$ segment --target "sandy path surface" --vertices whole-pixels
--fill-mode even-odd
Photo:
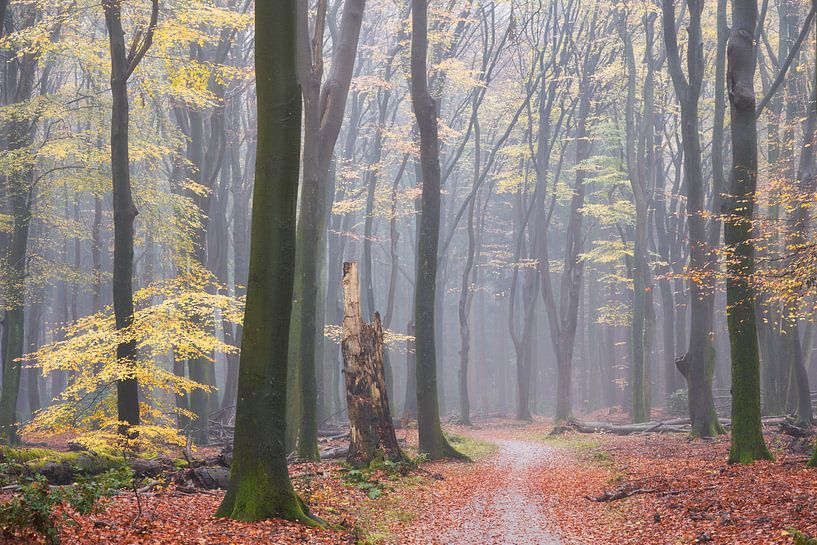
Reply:
[[[476,484],[463,491],[469,495],[458,507],[447,509],[445,505],[437,505],[433,512],[426,514],[411,531],[410,542],[438,545],[560,545],[560,541],[549,528],[546,510],[549,502],[537,485],[537,475],[547,470],[549,458],[557,454],[545,445],[519,440],[494,440],[499,447],[499,453],[474,465],[473,470],[480,477]]]

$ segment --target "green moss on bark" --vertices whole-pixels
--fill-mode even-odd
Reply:
[[[245,459],[240,466],[233,469],[232,475],[237,482],[231,485],[223,502],[215,515],[243,521],[255,521],[273,518],[279,518],[298,521],[315,526],[321,526],[320,521],[310,516],[308,509],[304,503],[296,494],[288,478],[276,473],[270,473],[261,460],[248,463]]]
[[[239,370],[233,462],[229,487],[217,515],[244,521],[252,521],[278,517],[314,524],[321,524],[310,516],[305,505],[296,494],[289,480],[285,440],[286,422],[288,354],[295,266],[295,228],[300,162],[301,118],[301,94],[296,63],[297,0],[256,3],[256,64],[258,137],[251,231],[249,274]]]

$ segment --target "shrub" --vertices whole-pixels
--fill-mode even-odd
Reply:
[[[792,529],[788,529],[787,532],[793,536],[794,540],[794,545],[817,545],[817,538],[813,538],[806,535],[796,530]]]
[[[673,414],[681,416],[688,414],[688,393],[686,389],[679,389],[672,393],[667,398],[667,410]]]
[[[129,467],[110,470],[93,478],[80,477],[74,485],[63,487],[51,487],[43,475],[38,475],[29,483],[22,486],[18,495],[0,506],[0,534],[9,536],[32,530],[43,537],[47,545],[59,545],[60,541],[59,525],[61,518],[70,518],[62,508],[69,507],[81,515],[87,515],[98,509],[100,499],[111,496],[114,491],[124,487],[132,480],[133,474]]]

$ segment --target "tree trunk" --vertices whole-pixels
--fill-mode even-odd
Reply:
[[[402,454],[398,445],[389,406],[383,362],[383,334],[379,314],[375,311],[373,323],[366,324],[361,317],[359,283],[357,263],[344,263],[343,285],[344,311],[342,347],[350,429],[350,443],[348,461],[355,466],[368,465],[380,452],[387,460],[402,461]]]
[[[470,415],[471,411],[468,386],[469,356],[470,352],[471,334],[469,319],[470,311],[473,295],[471,291],[472,271],[474,266],[476,250],[476,236],[474,222],[476,200],[481,163],[481,137],[478,119],[474,119],[474,134],[473,185],[470,196],[467,215],[467,226],[468,244],[466,256],[466,261],[461,277],[460,296],[458,304],[459,329],[461,342],[460,353],[460,365],[458,378],[459,386],[460,424],[471,425]],[[477,102],[475,97],[472,108],[476,111],[477,107]]]
[[[648,217],[647,184],[643,153],[636,154],[636,142],[642,141],[636,133],[636,66],[632,41],[627,31],[627,17],[622,16],[620,30],[624,44],[628,80],[625,113],[626,134],[625,153],[628,171],[636,212],[636,219],[632,268],[633,286],[631,336],[632,358],[630,365],[630,386],[632,397],[632,407],[631,418],[634,423],[648,421],[650,416],[650,407],[648,311],[648,294],[646,290],[651,289],[649,267],[647,261],[648,248],[647,229]],[[644,119],[652,119],[653,111],[653,71],[651,54],[652,40],[651,20],[647,19],[648,38],[647,61],[647,74],[645,78]],[[652,123],[648,123],[648,131]]]
[[[280,2],[258,2],[255,7],[257,29],[255,47],[257,98],[257,130],[258,146],[251,229],[249,273],[239,376],[233,459],[229,487],[216,515],[246,521],[253,521],[277,517],[312,522],[305,505],[294,492],[288,475],[285,443],[287,379],[288,334],[291,317],[295,262],[295,226],[299,173],[301,130],[301,95],[297,76],[296,51],[296,0],[284,0]]]
[[[694,436],[711,437],[723,431],[717,419],[712,391],[712,382],[715,363],[713,337],[714,269],[716,263],[712,248],[707,248],[706,219],[704,213],[704,184],[701,154],[698,107],[703,81],[704,65],[701,23],[703,0],[689,1],[690,16],[688,31],[689,35],[687,57],[688,79],[683,74],[676,34],[674,6],[671,0],[663,0],[663,24],[668,63],[674,86],[681,108],[682,140],[690,246],[689,285],[691,305],[691,324],[688,353],[679,360],[679,369],[688,382],[689,408]],[[718,199],[716,187],[714,198]]]
[[[810,224],[812,197],[817,186],[817,171],[815,171],[814,143],[817,126],[817,87],[811,93],[806,121],[804,125],[804,139],[797,171],[797,189],[796,204],[792,213],[793,223],[787,246],[796,249],[808,244],[808,232]],[[795,317],[789,334],[793,339],[793,366],[797,403],[797,424],[802,425],[810,425],[814,420],[811,402],[809,380],[804,353],[801,343],[798,321]],[[797,306],[794,302],[790,311],[796,316]]]
[[[403,411],[403,420],[407,421],[417,419],[417,379],[416,356],[415,328],[412,321],[409,321],[406,327],[406,335],[410,338],[407,340],[406,353],[406,387]]]
[[[43,309],[44,305],[42,301],[38,300],[31,303],[26,334],[26,340],[27,350],[29,354],[33,353],[39,348],[40,334],[43,316]],[[32,366],[25,368],[26,378],[28,384],[27,393],[29,410],[33,416],[41,407],[39,383],[40,375],[40,371]]]
[[[134,307],[132,285],[134,245],[134,222],[137,212],[132,196],[129,159],[129,122],[128,79],[150,47],[158,16],[158,0],[153,0],[151,20],[144,34],[136,33],[137,41],[127,49],[121,18],[121,3],[117,0],[103,0],[103,6],[110,44],[112,109],[111,126],[111,169],[113,193],[114,237],[113,300],[116,330],[127,329],[133,322]],[[136,376],[126,376],[117,380],[117,410],[122,432],[127,432],[130,427],[139,425],[140,419],[138,386]],[[134,368],[137,355],[136,342],[131,340],[119,343],[117,347],[117,359],[127,367]]]
[[[344,5],[328,80],[322,87],[323,63],[322,45],[325,4],[319,5],[315,36],[310,41],[307,12],[308,2],[301,0],[298,18],[300,75],[305,108],[303,174],[297,237],[298,250],[297,289],[296,298],[300,309],[295,338],[301,390],[301,413],[297,447],[301,457],[313,460],[319,459],[317,440],[317,414],[316,339],[323,336],[324,324],[318,321],[319,274],[322,269],[319,262],[324,253],[326,225],[331,208],[331,197],[327,189],[329,169],[342,122],[354,68],[365,4],[365,0],[349,0]]]
[[[749,463],[758,459],[770,459],[771,455],[765,444],[761,427],[759,359],[753,288],[750,283],[755,270],[752,225],[757,179],[757,136],[754,83],[755,65],[754,35],[757,21],[757,6],[755,0],[732,0],[732,24],[727,53],[728,60],[727,83],[731,108],[732,165],[724,225],[724,240],[731,253],[727,263],[727,317],[731,348],[732,374],[732,436],[729,462],[734,463]]]
[[[420,156],[422,176],[421,215],[418,237],[416,286],[414,301],[414,321],[416,330],[417,386],[419,449],[431,459],[459,455],[448,443],[442,432],[440,423],[437,384],[437,363],[435,341],[435,315],[436,289],[441,203],[439,147],[436,102],[429,92],[427,69],[428,41],[428,0],[412,0],[411,81],[411,100],[420,135]]]
[[[0,439],[17,444],[17,408],[21,377],[21,366],[18,360],[24,353],[27,258],[31,217],[36,188],[33,168],[26,168],[7,177],[7,197],[12,218],[12,227],[5,265],[8,277],[4,304],[5,312],[2,333],[2,392],[0,396]],[[31,99],[37,60],[31,52],[9,62],[15,65],[9,69],[13,77],[6,81],[13,87],[6,90],[12,94],[14,103],[20,103]],[[8,125],[7,142],[9,150],[25,151],[32,145],[34,134],[34,125],[32,119],[15,119]],[[21,15],[21,28],[30,27],[36,21],[34,8],[27,8]]]

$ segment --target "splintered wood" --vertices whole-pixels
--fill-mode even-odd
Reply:
[[[383,332],[379,313],[375,313],[372,324],[363,322],[360,311],[359,277],[357,263],[344,263],[342,284],[343,288],[344,314],[342,333],[342,351],[348,410],[350,422],[350,444],[348,461],[355,465],[367,464],[382,452],[383,458],[395,461],[402,460],[402,455],[396,437],[388,402],[383,361]]]

